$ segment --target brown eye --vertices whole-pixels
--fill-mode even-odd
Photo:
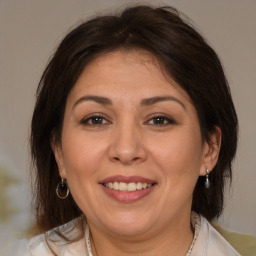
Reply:
[[[103,117],[101,116],[92,116],[90,117],[85,119],[80,122],[84,125],[102,125],[107,124],[110,122],[108,121]]]
[[[92,124],[102,124],[104,122],[104,118],[100,117],[94,117],[90,118],[91,125]]]
[[[154,125],[155,124],[165,124],[169,122],[165,119],[167,118],[161,117],[155,117],[157,118],[153,118]]]
[[[158,116],[151,118],[148,122],[149,125],[155,125],[159,126],[163,125],[162,126],[171,124],[175,124],[175,121],[172,119],[168,117],[164,116]]]

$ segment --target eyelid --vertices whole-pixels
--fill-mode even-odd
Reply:
[[[105,115],[101,113],[93,113],[91,114],[90,114],[86,116],[81,119],[80,124],[85,125],[92,126],[103,125],[110,124],[113,122],[109,121],[109,118]],[[88,119],[89,120],[93,118],[98,118],[96,117],[101,118],[107,121],[107,123],[97,124],[92,124],[88,123]]]
[[[147,121],[145,122],[144,123],[144,124],[149,125],[150,125],[149,123],[152,119],[157,118],[164,118],[170,123],[164,124],[153,124],[151,125],[160,126],[165,126],[173,124],[176,124],[177,123],[175,119],[172,117],[166,114],[160,113],[156,113],[152,114],[147,117]]]

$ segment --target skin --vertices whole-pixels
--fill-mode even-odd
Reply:
[[[216,163],[219,151],[221,134],[218,128],[212,135],[212,145],[202,141],[197,113],[187,93],[169,77],[164,73],[157,61],[151,54],[141,51],[125,51],[119,50],[99,57],[87,65],[69,95],[67,100],[64,117],[61,144],[52,145],[59,168],[60,176],[67,180],[72,195],[77,204],[87,217],[93,239],[94,254],[101,255],[185,255],[190,246],[193,236],[190,223],[190,216],[192,200],[192,194],[198,177],[206,174],[206,169],[212,170]],[[99,182],[112,175],[139,176],[153,180],[157,183],[148,195],[137,201],[125,203],[115,200],[106,193]],[[167,96],[171,99],[161,100],[142,105],[143,100],[160,96]],[[88,96],[106,97],[112,103],[102,102],[82,98]],[[98,122],[94,116],[101,116]]]

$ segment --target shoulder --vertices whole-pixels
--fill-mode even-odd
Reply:
[[[34,237],[31,239],[30,240],[27,247],[27,251],[25,255],[27,256],[40,255],[40,256],[53,255],[48,246],[45,238],[45,234],[41,234],[41,235]]]
[[[241,255],[246,256],[255,256],[256,254],[256,236],[246,234],[242,234],[230,231],[222,227],[215,223],[211,223],[214,228],[234,247]]]
[[[239,252],[234,248],[232,246],[204,217],[200,216],[200,220],[201,220],[199,233],[196,241],[193,248],[191,256],[217,256],[215,255],[222,256],[240,256]]]
[[[72,220],[72,221],[38,236],[35,237],[30,240],[27,247],[27,254],[24,256],[52,256],[56,254],[60,256],[69,256],[73,255],[80,256],[86,256],[86,250],[85,243],[84,234],[81,233],[81,230],[78,225],[82,222],[78,219]],[[63,238],[68,234],[68,238],[74,238],[73,243]]]

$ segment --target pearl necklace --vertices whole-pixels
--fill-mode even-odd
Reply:
[[[87,223],[85,233],[86,242],[87,250],[89,255],[87,256],[93,256],[90,242],[90,233],[89,226]]]
[[[186,252],[186,256],[190,256],[192,252],[193,247],[197,238],[199,234],[200,226],[200,216],[197,214],[193,212],[192,211],[191,217],[191,221],[195,231],[194,230],[194,235],[193,240],[189,249],[187,253]],[[87,223],[85,233],[86,243],[88,254],[88,256],[93,256],[90,240],[90,233],[89,226]]]
[[[193,212],[191,214],[191,223],[194,229],[194,237],[192,242],[190,248],[187,253],[186,256],[190,256],[192,252],[193,247],[199,234],[201,222],[200,217],[197,213]]]

